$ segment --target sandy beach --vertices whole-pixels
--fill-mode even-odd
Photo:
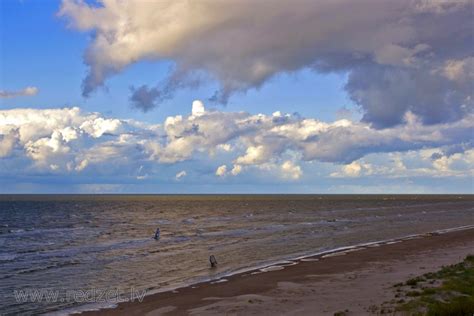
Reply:
[[[424,273],[437,271],[443,266],[460,262],[463,258],[474,250],[474,228],[438,234],[427,234],[394,242],[368,245],[349,250],[311,257],[271,267],[264,272],[257,270],[231,276],[219,282],[208,282],[170,292],[159,293],[145,297],[144,302],[127,302],[119,304],[117,308],[86,312],[87,315],[214,315],[230,314],[235,315],[270,315],[274,314],[293,315],[333,315],[338,312],[345,311],[347,315],[377,314],[381,305],[394,297],[394,284]]]

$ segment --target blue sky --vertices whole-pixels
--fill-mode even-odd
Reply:
[[[460,1],[455,5],[417,4],[402,13],[394,5],[366,2],[351,17],[343,14],[341,4],[303,2],[298,8],[277,0],[271,4],[276,16],[268,15],[268,4],[235,3],[237,13],[229,13],[212,1],[189,7],[165,1],[159,3],[102,1],[60,1],[9,0],[1,2],[0,113],[0,192],[9,193],[112,193],[268,193],[472,193],[474,152],[472,148],[472,74],[474,67],[473,46],[465,41],[473,34],[459,25],[472,3]],[[131,101],[139,86],[144,88],[139,104]],[[427,17],[422,22],[417,14]],[[457,36],[444,36],[453,31]]]
[[[123,118],[134,118],[151,122],[188,111],[193,100],[208,98],[216,88],[214,84],[210,83],[199,89],[185,89],[172,99],[165,102],[155,111],[145,114],[131,109],[129,99],[130,86],[158,82],[164,78],[172,65],[172,61],[150,62],[145,60],[129,66],[121,75],[111,79],[106,88],[100,89],[87,99],[81,96],[81,83],[87,70],[83,62],[83,55],[92,34],[82,34],[69,29],[65,20],[57,16],[61,1],[8,0],[2,3],[2,74],[2,90],[15,90],[30,84],[41,87],[40,93],[33,98],[0,99],[3,108],[27,107],[44,108],[70,106],[77,106],[90,111],[100,111],[112,116]],[[254,113],[271,113],[277,110],[288,112],[297,112],[305,116],[316,116],[329,120],[334,119],[337,110],[344,107],[353,108],[353,104],[341,87],[345,85],[346,74],[319,75],[309,71],[302,71],[291,75],[281,74],[261,88],[237,95],[226,106],[214,105],[219,108],[228,111],[248,111]]]

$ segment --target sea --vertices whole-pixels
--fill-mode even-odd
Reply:
[[[0,315],[67,314],[115,306],[119,299],[130,299],[130,293],[149,294],[171,290],[209,280],[218,280],[228,275],[342,247],[467,226],[474,225],[474,195],[0,195]],[[218,263],[217,268],[210,268],[209,255],[214,255]],[[154,239],[156,228],[160,228],[160,239]]]

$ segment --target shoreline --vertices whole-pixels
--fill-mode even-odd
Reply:
[[[322,279],[327,278],[331,279],[332,275],[344,272],[339,270],[344,267],[348,272],[362,269],[370,264],[370,258],[377,258],[377,252],[386,262],[391,256],[386,257],[392,250],[397,250],[398,256],[402,257],[428,249],[446,249],[441,246],[447,243],[452,245],[466,240],[470,241],[474,248],[474,225],[465,226],[439,230],[422,234],[410,235],[394,239],[371,242],[328,250],[309,255],[301,256],[291,259],[279,261],[268,265],[238,271],[230,275],[170,290],[148,294],[142,302],[123,302],[116,304],[114,308],[95,309],[82,311],[80,315],[130,315],[151,313],[160,314],[168,312],[175,314],[186,314],[193,309],[214,305],[213,301],[221,301],[225,298],[237,298],[243,295],[259,295],[277,289],[281,282],[290,282],[305,283],[304,276],[309,273],[318,272],[318,277]],[[221,312],[226,311],[225,307]],[[76,314],[80,311],[76,310]]]

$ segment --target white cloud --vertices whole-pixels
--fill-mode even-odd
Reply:
[[[195,116],[200,116],[204,114],[205,112],[205,108],[203,103],[199,100],[194,100],[192,104],[192,115]]]
[[[331,173],[330,177],[355,177],[366,176],[372,174],[372,167],[370,164],[362,163],[357,161],[353,161],[352,163],[342,166],[340,171],[338,172]]]
[[[86,159],[83,159],[85,160],[80,161],[75,168],[76,171],[81,171],[85,169],[89,163],[90,162]]]
[[[127,160],[127,152],[120,149],[127,146],[120,143],[127,137],[127,132],[135,129],[133,124],[115,119],[109,119],[102,117],[97,113],[82,113],[79,108],[66,108],[62,109],[48,109],[44,110],[28,109],[17,109],[0,111],[0,134],[2,138],[2,148],[9,148],[9,155],[29,157],[36,168],[68,171],[72,170],[83,171],[88,165],[120,157],[123,161]],[[103,138],[110,133],[116,133],[115,138],[112,142]],[[17,150],[13,152],[13,148],[4,144],[7,137],[9,144],[15,143]],[[131,143],[131,147],[136,146],[137,139],[133,139],[135,144]],[[127,125],[126,129],[121,125]]]
[[[226,175],[227,173],[227,167],[226,165],[222,165],[218,167],[215,173],[217,176],[222,177]]]
[[[239,164],[247,165],[260,164],[265,162],[268,161],[271,154],[267,148],[263,145],[259,145],[257,146],[249,146],[246,151],[245,155],[241,156],[236,159],[236,163]]]
[[[37,87],[26,87],[23,91],[24,95],[32,96],[37,94],[39,90]]]
[[[231,171],[231,174],[235,176],[241,173],[242,171],[242,166],[240,165],[234,165]]]
[[[443,66],[441,71],[444,76],[453,81],[456,81],[462,83],[471,84],[474,79],[474,57],[468,57],[468,58],[457,60],[455,59],[447,60]]]
[[[136,177],[137,180],[144,180],[148,178],[149,176],[145,171],[144,165],[140,165],[136,173],[137,174]]]
[[[299,179],[302,175],[303,174],[300,166],[296,165],[291,161],[286,161],[281,165],[281,169],[283,177],[295,180]]]
[[[36,87],[30,86],[18,91],[10,91],[0,90],[0,98],[11,98],[21,96],[32,96],[36,95],[39,91],[40,90]]]
[[[430,124],[459,120],[472,111],[474,96],[464,69],[472,69],[472,56],[474,48],[471,29],[465,25],[471,25],[473,4],[471,0],[441,1],[409,0],[385,1],[364,0],[355,2],[351,0],[299,1],[297,5],[288,0],[260,1],[176,1],[172,0],[150,1],[99,0],[97,5],[80,0],[63,0],[59,15],[66,17],[71,26],[81,31],[92,31],[93,40],[85,53],[84,60],[90,70],[84,81],[84,95],[88,95],[110,77],[120,72],[129,65],[142,60],[173,61],[176,67],[165,81],[155,87],[142,86],[134,89],[131,99],[135,106],[145,111],[150,110],[161,101],[170,98],[176,89],[194,87],[207,80],[217,80],[220,87],[212,99],[223,103],[233,93],[259,87],[277,74],[291,73],[308,68],[322,73],[343,71],[349,74],[346,90],[353,101],[361,106],[364,112],[364,120],[378,127],[388,127],[401,123],[407,112],[412,111],[424,122]]]
[[[215,175],[219,177],[224,177],[229,175],[236,176],[241,173],[243,169],[241,165],[234,165],[230,171],[228,169],[226,165],[220,165],[216,170]]]
[[[179,180],[187,175],[187,172],[185,170],[181,170],[183,171],[178,172],[175,177],[177,181],[178,180]]]
[[[79,128],[84,131],[91,135],[91,136],[96,138],[100,137],[106,133],[114,133],[118,131],[122,123],[117,119],[106,119],[99,117],[92,120],[88,120],[83,123]]]
[[[10,131],[10,132],[4,135],[0,135],[0,158],[9,156],[12,152],[18,137],[18,136],[15,131]]]
[[[299,180],[310,162],[326,162],[344,165],[332,170],[327,176],[335,177],[394,176],[398,174],[408,177],[412,174],[434,177],[441,175],[461,176],[470,174],[472,162],[472,132],[474,128],[474,117],[470,116],[456,122],[424,126],[417,116],[410,113],[406,115],[404,124],[382,130],[374,129],[367,123],[344,120],[325,122],[315,119],[289,115],[253,115],[243,112],[205,111],[197,115],[167,117],[163,124],[151,125],[131,120],[122,120],[105,117],[98,113],[86,113],[77,108],[58,109],[17,109],[0,111],[0,163],[10,163],[9,167],[2,168],[3,174],[19,168],[24,172],[51,172],[67,174],[84,173],[98,175],[116,175],[118,171],[124,176],[140,180],[150,176],[157,165],[168,166],[175,171],[170,178],[180,178],[185,175],[171,166],[187,161],[196,167],[217,161],[221,164],[214,173],[218,176],[239,175],[248,170],[267,170],[281,178]],[[390,162],[369,161],[373,155],[390,155]],[[410,165],[410,159],[422,162],[424,167],[414,167]],[[252,176],[252,172],[245,172],[242,177]],[[400,157],[411,157],[413,152],[420,154],[409,159]],[[23,167],[14,167],[15,161]]]
[[[217,148],[226,152],[230,152],[232,150],[232,146],[229,144],[221,144],[217,146]]]
[[[338,167],[336,171],[331,173],[329,177],[338,178],[346,178],[381,177],[390,179],[403,178],[413,178],[420,177],[439,178],[474,177],[474,149],[469,149],[449,155],[442,154],[443,148],[433,148],[414,151],[386,153],[380,154],[372,154],[352,163]]]
[[[362,169],[362,168],[360,164],[356,162],[352,162],[352,163],[345,166],[343,168],[344,173],[349,176],[359,176]]]

